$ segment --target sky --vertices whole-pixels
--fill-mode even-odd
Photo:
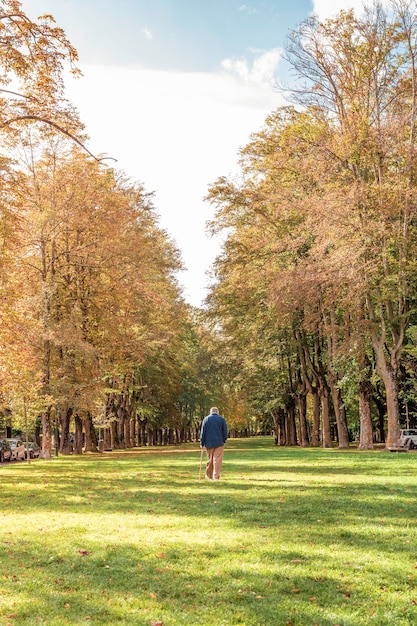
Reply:
[[[83,77],[77,80],[69,78],[66,83],[66,95],[78,110],[89,137],[88,148],[96,155],[108,155],[117,160],[108,164],[123,171],[133,180],[143,183],[146,191],[154,193],[154,204],[161,226],[181,251],[185,269],[178,277],[186,301],[197,307],[202,306],[211,281],[210,272],[214,259],[221,251],[221,238],[208,236],[206,225],[215,211],[204,199],[210,186],[221,176],[233,176],[238,170],[239,150],[249,142],[251,134],[260,131],[267,116],[284,102],[275,85],[285,78],[285,68],[281,58],[288,34],[303,20],[315,13],[323,20],[342,9],[363,7],[359,0],[116,0],[21,0],[23,10],[32,18],[50,13],[77,50]]]

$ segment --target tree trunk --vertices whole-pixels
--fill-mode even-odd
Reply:
[[[295,407],[294,402],[290,402],[285,408],[285,415],[286,437],[286,445],[294,446],[297,445],[296,425],[295,420]]]
[[[73,412],[73,408],[69,408],[62,412],[60,417],[61,429],[60,452],[65,455],[69,455],[72,452],[70,440],[70,425],[71,419]]]
[[[339,448],[344,449],[349,447],[349,441],[347,424],[346,413],[344,405],[338,385],[338,382],[335,374],[329,368],[329,381],[335,414],[337,427]]]
[[[51,412],[51,407],[49,406],[42,411],[42,449],[40,454],[41,458],[49,460],[52,455],[52,443],[51,420],[50,414]],[[51,344],[49,340],[45,340],[43,343],[43,361],[42,384],[42,392],[45,397],[49,394],[50,374]],[[46,307],[47,311],[47,315],[49,315],[49,306],[47,303]]]
[[[385,429],[386,407],[386,403],[382,399],[377,393],[373,393],[372,397],[377,409],[378,415],[378,424],[379,442],[385,443]]]
[[[395,448],[398,444],[400,425],[400,423],[398,389],[398,381],[397,376],[392,366],[386,365],[385,371],[382,377],[384,382],[386,392],[387,412],[387,437],[386,444],[387,448]]]
[[[314,387],[312,392],[313,402],[313,419],[311,445],[314,447],[318,447],[320,444],[320,427],[321,407],[320,396],[318,390]]]
[[[82,439],[83,428],[82,421],[81,417],[77,414],[75,414],[74,419],[75,425],[74,448],[74,454],[81,455],[82,453],[83,440]]]
[[[305,332],[297,330],[296,335],[302,380],[306,388],[313,398],[313,421],[311,437],[311,445],[317,448],[320,444],[320,399],[319,392],[320,378],[318,369],[314,364],[306,338]]]
[[[153,446],[153,430],[152,428],[148,426],[147,429],[147,446]]]
[[[275,445],[283,446],[287,444],[285,422],[285,418],[284,409],[280,408],[273,411],[272,410],[272,414],[274,422],[275,434]]]
[[[388,449],[395,448],[398,444],[400,425],[399,403],[398,390],[399,392],[398,375],[397,377],[398,368],[387,362],[385,358],[384,347],[374,341],[374,347],[376,358],[376,372],[381,377],[384,384],[386,396],[387,420],[387,434],[386,445]],[[393,361],[392,356],[390,361]]]
[[[145,424],[142,420],[138,420],[138,445],[141,446],[145,446],[146,435],[145,434]]]
[[[360,428],[360,436],[359,449],[373,449],[373,431],[371,413],[372,385],[370,381],[371,367],[370,361],[366,355],[364,355],[359,364],[360,369],[359,392],[359,406]]]
[[[136,436],[136,424],[135,420],[131,418],[129,421],[130,423],[130,447],[134,447],[137,445]]]
[[[297,397],[298,419],[299,429],[299,438],[300,446],[305,447],[309,446],[309,439],[308,435],[306,415],[307,409],[307,403],[306,394],[298,394]]]
[[[86,412],[84,420],[85,442],[85,452],[98,452],[97,445],[97,439],[92,420],[91,412]]]
[[[394,332],[395,325],[393,319],[393,305],[389,300],[384,307],[390,324],[391,336],[393,340],[391,349],[388,348],[386,342],[386,325],[382,308],[380,306],[380,315],[382,331],[381,336],[377,336],[375,329],[372,334],[372,343],[375,355],[376,363],[376,372],[381,378],[384,384],[385,390],[387,410],[387,439],[386,444],[388,449],[397,447],[398,443],[400,427],[399,396],[398,398],[399,388],[398,375],[405,332],[408,317],[404,314],[400,320],[398,327]],[[368,298],[368,310],[372,321],[376,320],[370,302],[370,298]],[[408,304],[405,308],[408,310]]]
[[[40,454],[41,458],[48,460],[51,459],[52,453],[52,435],[51,428],[50,411],[49,407],[42,412],[42,450]]]
[[[117,448],[122,449],[126,448],[125,431],[125,415],[120,403],[121,399],[119,397],[119,405],[117,408]]]
[[[279,416],[277,412],[273,410],[271,410],[271,415],[273,420],[274,434],[274,441],[275,445],[278,445],[279,441]]]
[[[41,436],[40,438],[41,430],[41,423],[39,419],[40,418],[37,418],[34,433],[34,441],[39,447],[41,443]]]
[[[123,443],[124,443],[123,447],[124,449],[133,447],[132,446],[131,437],[130,420],[126,414],[126,413],[124,406],[122,410],[123,418]]]
[[[103,440],[103,444],[104,450],[110,450],[112,449],[111,430],[110,428],[106,428],[104,429]]]
[[[114,420],[110,422],[111,438],[111,445],[112,449],[117,449],[121,446],[119,446],[118,425],[118,421]]]
[[[328,386],[323,386],[320,390],[321,411],[322,417],[322,447],[327,448],[331,448],[332,446],[330,419],[329,394]]]

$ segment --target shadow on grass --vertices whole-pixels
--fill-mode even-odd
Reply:
[[[163,620],[165,625],[198,624],[307,625],[316,623],[325,626],[340,624],[351,625],[373,623],[384,625],[416,623],[398,620],[401,610],[409,610],[410,621],[417,614],[414,606],[395,606],[388,594],[383,607],[378,605],[378,593],[369,595],[369,589],[362,589],[354,581],[355,572],[351,563],[346,563],[346,570],[352,569],[352,575],[341,579],[330,553],[318,560],[312,565],[296,551],[289,550],[280,554],[265,549],[256,558],[245,559],[244,549],[238,546],[227,549],[227,560],[224,546],[216,545],[196,552],[184,543],[172,543],[157,553],[154,546],[124,545],[116,542],[112,545],[91,541],[84,556],[78,555],[76,548],[69,555],[50,548],[40,553],[38,544],[26,542],[23,549],[16,546],[13,552],[14,567],[9,576],[20,597],[15,599],[14,622],[33,624],[35,616],[43,616],[47,623],[76,624],[79,619],[98,624],[149,624],[152,617]],[[371,583],[379,590],[382,586],[395,588],[398,583],[398,572],[386,573],[382,578],[377,573]],[[365,607],[374,606],[372,622],[360,615]],[[56,615],[56,621],[47,621],[50,615]],[[36,585],[39,577],[44,581],[42,586]]]
[[[152,619],[177,626],[184,624],[308,625],[316,623],[320,626],[374,624],[387,626],[417,623],[417,612],[413,603],[417,508],[415,497],[414,459],[394,456],[347,454],[316,450],[287,450],[258,446],[249,450],[239,443],[226,457],[222,482],[198,481],[199,450],[172,453],[73,459],[61,458],[13,467],[12,471],[2,472],[3,548],[0,561],[5,577],[5,598],[13,596],[13,624],[37,624],[32,616],[43,617],[48,624],[76,624],[79,619],[96,624],[149,624]],[[36,523],[38,513],[39,527],[15,531],[12,521],[28,515]]]

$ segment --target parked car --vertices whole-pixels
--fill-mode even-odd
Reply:
[[[9,442],[11,449],[12,454],[11,456],[11,460],[24,460],[25,458],[25,448],[22,440],[18,439],[10,438],[7,441]]]
[[[25,457],[27,460],[27,455],[26,446],[28,447],[29,451],[30,458],[38,458],[40,455],[41,448],[34,442],[29,442],[26,444],[27,443],[24,444],[25,448]]]
[[[9,461],[11,460],[12,456],[12,452],[11,447],[7,439],[0,439],[0,462]]]
[[[400,432],[399,445],[411,449],[417,449],[417,429],[401,429]]]

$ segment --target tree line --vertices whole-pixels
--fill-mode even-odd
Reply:
[[[240,172],[233,178],[222,177],[211,185],[207,199],[217,208],[211,226],[213,233],[223,233],[226,240],[221,254],[216,260],[213,285],[208,300],[208,317],[221,334],[223,351],[230,368],[230,383],[236,386],[248,407],[274,426],[277,443],[331,447],[335,439],[342,449],[355,437],[361,448],[372,448],[375,440],[386,442],[387,447],[396,447],[401,426],[417,426],[416,384],[417,188],[416,131],[417,99],[417,10],[415,2],[394,0],[385,8],[377,2],[358,15],[352,10],[340,12],[335,18],[321,22],[314,16],[304,21],[290,36],[284,57],[295,80],[285,89],[289,104],[274,111],[240,154]]]
[[[223,177],[211,184],[206,200],[217,208],[209,228],[224,235],[225,242],[213,268],[214,279],[204,310],[193,309],[183,300],[177,278],[182,265],[179,251],[159,224],[151,193],[110,165],[108,158],[88,152],[88,137],[76,110],[65,98],[63,72],[67,67],[77,76],[77,53],[50,15],[31,22],[17,0],[0,0],[0,22],[3,34],[0,49],[0,240],[0,430],[32,430],[37,439],[42,433],[42,456],[51,457],[53,436],[62,453],[97,450],[98,438],[108,447],[178,443],[197,439],[200,422],[212,403],[221,406],[232,432],[273,432],[279,445],[347,446],[356,437],[361,448],[372,448],[375,439],[395,448],[400,427],[417,425],[416,360],[416,211],[417,15],[414,1],[393,0],[387,9],[376,3],[359,15],[347,10],[324,22],[309,17],[290,35],[285,57],[295,79],[285,90],[288,105],[270,113],[263,127],[240,152],[240,174],[232,179]]]
[[[160,226],[150,193],[109,164],[110,158],[93,155],[87,148],[88,137],[76,110],[65,98],[63,72],[68,68],[77,77],[77,52],[49,14],[30,21],[17,0],[0,0],[1,41],[0,46],[0,266],[0,432],[9,436],[14,432],[29,433],[42,442],[42,457],[50,458],[55,443],[63,453],[97,450],[99,436],[111,448],[180,442],[197,438],[199,425],[214,399],[221,404],[224,391],[216,370],[210,334],[199,320],[199,312],[185,303],[177,280],[182,267],[179,250]]]

